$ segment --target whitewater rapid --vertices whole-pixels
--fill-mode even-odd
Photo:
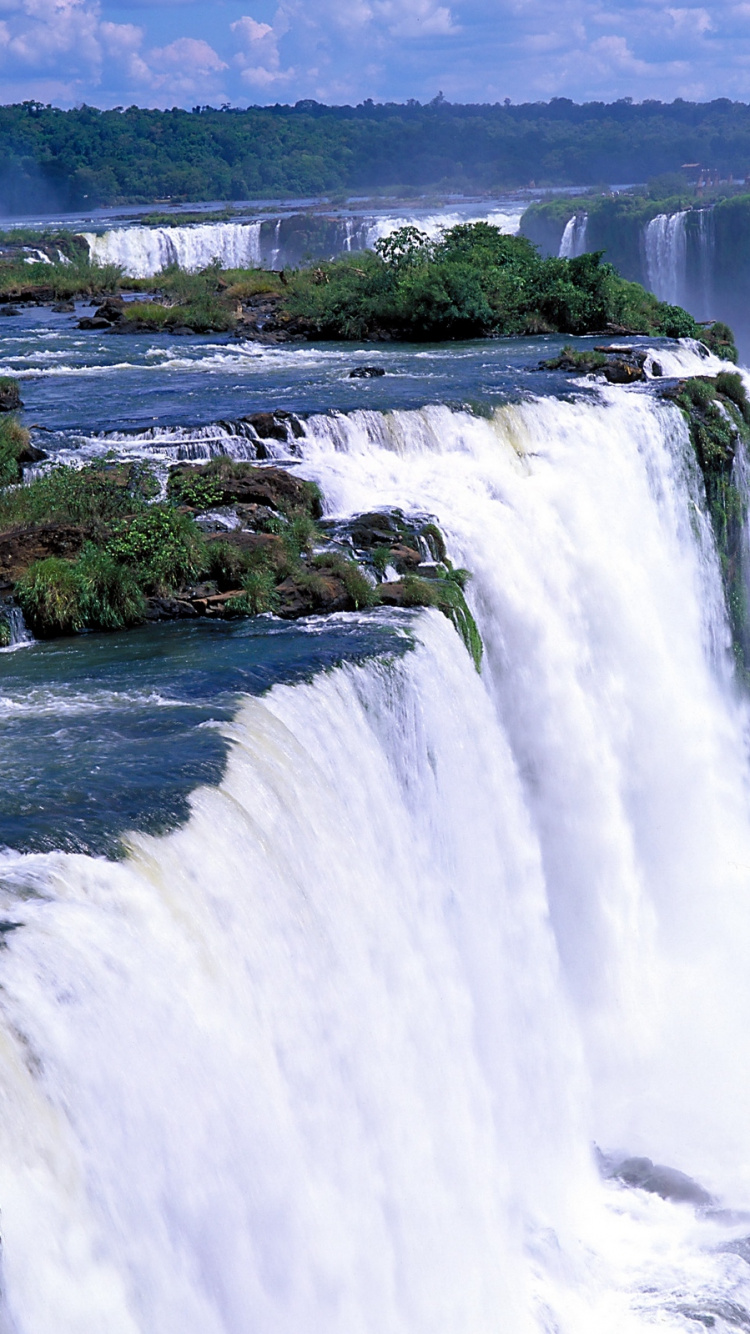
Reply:
[[[189,823],[165,837],[132,836],[125,861],[6,852],[2,860],[2,916],[18,923],[0,957],[0,1150],[4,1315],[12,1334],[402,1334],[636,1334],[649,1328],[730,1330],[750,1307],[750,1266],[727,1246],[749,1226],[599,1179],[592,1147],[652,1157],[694,1175],[726,1210],[750,1208],[750,1090],[744,1068],[750,1012],[750,843],[745,706],[735,687],[718,564],[684,422],[674,406],[613,387],[597,401],[542,399],[504,406],[485,419],[446,408],[309,417],[298,467],[322,485],[332,517],[390,505],[437,516],[454,560],[474,571],[468,594],[486,644],[481,677],[448,622],[432,611],[417,616],[414,649],[402,657],[349,665],[243,703],[227,732],[232,744],[224,781],[193,793]]]

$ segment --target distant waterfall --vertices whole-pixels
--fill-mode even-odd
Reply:
[[[697,285],[697,296],[701,306],[697,313],[699,317],[704,319],[713,318],[714,314],[712,307],[714,299],[713,290],[713,275],[715,240],[714,214],[712,209],[701,209],[697,211],[698,226]]]
[[[241,268],[258,267],[261,261],[260,240],[261,222],[247,223],[212,223],[171,227],[151,227],[139,226],[116,228],[100,234],[84,233],[91,260],[98,263],[120,265],[128,276],[139,278],[152,276],[172,264],[188,271],[198,271],[208,266],[214,259],[218,259],[224,268]]]
[[[659,214],[648,223],[645,232],[646,269],[649,288],[660,300],[678,305],[685,300],[687,257],[686,228],[687,210],[673,214]]]
[[[587,236],[588,214],[574,214],[566,223],[560,243],[559,258],[575,258],[585,253]]]

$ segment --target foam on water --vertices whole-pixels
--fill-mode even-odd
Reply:
[[[750,854],[745,707],[735,694],[719,570],[684,421],[674,406],[612,388],[598,402],[539,400],[500,408],[486,420],[446,409],[309,418],[301,470],[321,483],[335,516],[389,505],[435,514],[447,533],[451,557],[475,572],[468,592],[487,650],[480,678],[452,627],[435,612],[422,614],[417,649],[403,658],[350,665],[244,703],[227,732],[233,747],[222,784],[195,792],[188,824],[165,838],[132,838],[128,860],[115,864],[79,856],[4,856],[0,912],[15,924],[0,960],[0,1170],[6,1314],[17,1334],[244,1334],[250,1326],[275,1334],[449,1334],[510,1329],[521,1334],[632,1334],[652,1328],[730,1330],[750,1321],[750,1268],[734,1245],[748,1225],[598,1179],[591,1145],[654,1157],[694,1175],[729,1209],[750,1206],[750,1094],[742,1060],[750,1018]]]

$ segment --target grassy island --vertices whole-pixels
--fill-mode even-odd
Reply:
[[[364,515],[331,533],[321,522],[321,500],[317,487],[280,468],[233,461],[222,456],[205,465],[177,465],[170,473],[164,499],[148,466],[105,459],[80,468],[60,465],[22,485],[0,488],[0,642],[10,642],[8,607],[16,602],[37,638],[51,638],[89,630],[114,631],[151,620],[205,617],[228,618],[272,612],[284,618],[386,605],[436,607],[452,621],[479,669],[483,646],[463,593],[469,573],[451,566],[440,530],[431,521],[413,522],[396,510]],[[236,526],[222,531],[216,512]],[[280,428],[282,420],[267,421],[266,429]]]
[[[437,340],[561,333],[567,334],[614,333],[707,337],[695,320],[682,308],[661,302],[637,283],[626,281],[597,252],[572,259],[544,258],[526,237],[505,235],[486,222],[459,224],[435,242],[411,225],[376,243],[375,250],[350,254],[311,267],[285,271],[223,270],[215,263],[197,275],[170,268],[150,279],[126,279],[117,269],[94,266],[80,255],[71,263],[30,264],[18,259],[0,264],[0,301],[66,301],[75,296],[99,297],[99,308],[81,326],[119,332],[229,332],[273,342],[294,338]]]

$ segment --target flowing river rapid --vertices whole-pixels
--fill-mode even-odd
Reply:
[[[282,625],[271,617],[216,625],[172,625],[18,647],[0,654],[0,747],[6,776],[0,823],[0,1330],[5,1334],[599,1334],[750,1329],[750,791],[748,702],[735,681],[719,564],[685,421],[651,389],[591,386],[532,369],[563,340],[408,348],[266,348],[193,338],[173,343],[82,334],[29,313],[5,320],[0,356],[20,378],[33,438],[55,457],[82,460],[110,450],[154,460],[252,453],[240,412],[282,406],[305,413],[301,439],[275,448],[280,460],[320,485],[332,518],[390,506],[437,518],[454,561],[474,572],[467,594],[485,644],[481,675],[451,625],[435,611],[373,611]],[[642,1190],[616,1176],[619,1160],[645,1156],[701,1183],[696,1199]],[[656,353],[666,376],[719,370],[695,345],[662,344]],[[365,361],[388,371],[379,380],[348,380],[347,369]]]

